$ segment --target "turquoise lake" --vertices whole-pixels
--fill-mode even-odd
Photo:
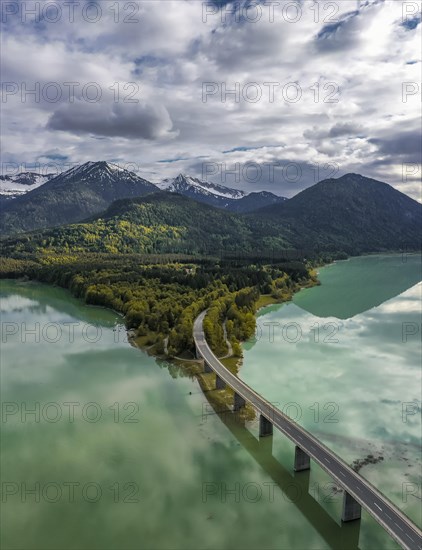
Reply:
[[[40,284],[1,280],[1,317],[2,339],[1,368],[1,479],[2,483],[1,548],[17,550],[205,549],[291,549],[394,548],[398,547],[365,512],[360,522],[340,526],[341,495],[333,494],[331,480],[314,464],[310,472],[293,473],[293,445],[280,434],[258,441],[256,420],[243,427],[231,414],[216,416],[196,380],[186,370],[151,357],[127,343],[121,317],[112,311],[86,306],[63,290]],[[320,270],[321,287],[300,292],[292,303],[263,309],[258,320],[263,330],[260,338],[245,344],[245,359],[239,375],[280,407],[294,402],[288,413],[303,412],[298,420],[349,462],[369,454],[383,453],[384,461],[361,468],[361,472],[417,522],[417,497],[409,493],[403,502],[402,483],[421,483],[417,441],[420,436],[420,334],[410,335],[420,321],[420,259],[410,256],[402,266],[398,257],[371,257],[336,263]],[[352,286],[358,272],[365,271],[361,279],[372,284],[348,318],[341,278],[352,267],[356,273],[346,286]],[[296,322],[303,332],[295,344],[283,339],[282,325]],[[379,285],[379,303],[375,303],[377,271],[391,278],[394,263],[395,283]],[[275,323],[273,341],[268,341],[268,321]],[[402,403],[410,403],[407,416],[403,422]],[[323,324],[337,323],[332,336]],[[407,325],[406,342],[402,341],[402,323]],[[293,325],[289,326],[288,339],[294,339]],[[339,343],[325,342],[327,335]],[[338,309],[325,309],[330,303]]]
[[[354,258],[334,263],[319,270],[320,286],[300,291],[290,303],[270,306],[260,311],[255,338],[244,345],[244,362],[239,374],[241,378],[319,438],[350,464],[355,460],[362,460],[369,455],[382,459],[378,463],[364,465],[359,473],[369,480],[417,523],[421,524],[421,338],[421,257],[416,255],[385,255]]]

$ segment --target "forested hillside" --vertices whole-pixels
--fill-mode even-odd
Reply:
[[[334,248],[352,254],[405,249],[421,249],[422,205],[414,200],[385,183],[355,174],[347,174],[341,178],[324,180],[305,190],[286,202],[266,207],[251,215],[251,220],[265,224],[278,224],[282,233],[287,236],[292,245],[325,249]]]
[[[240,253],[272,255],[289,248],[307,250],[306,257],[317,257],[321,251],[336,255],[416,249],[421,248],[422,205],[386,184],[354,174],[350,174],[338,179],[325,180],[309,188],[287,201],[264,208],[249,214],[236,214],[201,203],[187,197],[167,192],[159,192],[137,198],[116,200],[105,211],[77,224],[62,226],[11,237],[2,242],[3,254],[15,256],[47,251],[82,253],[172,253],[222,255],[236,251]]]
[[[192,331],[194,318],[203,310],[210,307],[211,319],[215,318],[216,322],[207,325],[206,330],[212,346],[218,353],[226,350],[222,330],[222,316],[229,316],[228,334],[236,354],[240,354],[239,341],[252,335],[255,327],[254,316],[256,301],[261,293],[273,294],[274,299],[288,299],[293,291],[301,285],[313,284],[315,280],[302,263],[292,262],[275,265],[239,265],[205,258],[193,261],[186,257],[167,259],[168,263],[155,264],[156,258],[134,255],[91,254],[85,255],[64,255],[50,254],[28,260],[2,258],[0,264],[0,277],[16,278],[23,277],[64,287],[89,304],[109,307],[124,314],[127,328],[135,330],[142,345],[153,345],[156,353],[163,354],[167,340],[169,356],[176,355],[193,349]]]
[[[385,184],[353,174],[338,179],[323,181],[282,204],[277,204],[249,215],[234,214],[176,194],[160,192],[142,197],[115,201],[104,212],[79,223],[24,234],[2,240],[2,277],[25,277],[63,286],[91,304],[111,307],[125,315],[128,328],[134,328],[144,343],[154,344],[157,353],[167,352],[176,355],[192,348],[192,322],[199,312],[209,307],[205,328],[210,343],[219,354],[226,350],[222,326],[226,319],[227,335],[236,354],[240,354],[239,341],[252,335],[255,324],[254,314],[260,294],[270,294],[276,299],[286,300],[301,286],[316,283],[309,269],[313,262],[365,252],[418,248],[420,244],[421,205]],[[286,262],[282,251],[293,247],[299,262]]]
[[[0,220],[0,230],[2,235],[19,233],[77,222],[93,214],[103,211],[114,201],[121,198],[138,197],[158,190],[155,185],[133,173],[106,162],[88,162],[78,167],[73,168],[51,179],[41,186],[24,195],[2,204]]]
[[[246,218],[197,202],[182,196],[162,192],[137,199],[117,201],[103,214],[83,223],[55,228],[11,238],[3,242],[3,253],[10,255],[36,253],[46,250],[58,252],[153,253],[218,254],[223,251],[235,251],[252,252],[266,241],[268,246],[283,248],[287,246],[288,242],[265,222],[260,232],[253,230]],[[272,232],[271,238],[266,236]]]

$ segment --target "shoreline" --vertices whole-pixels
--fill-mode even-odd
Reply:
[[[176,357],[165,354],[151,351],[158,342],[139,342],[140,339],[147,339],[156,337],[156,333],[152,332],[144,336],[139,335],[137,329],[131,328],[126,328],[124,321],[126,316],[121,312],[108,306],[89,304],[82,298],[75,296],[69,288],[56,284],[28,278],[24,276],[15,278],[0,278],[0,281],[40,285],[47,287],[61,289],[70,295],[73,299],[87,307],[111,312],[121,319],[125,329],[129,345],[138,349],[150,356],[156,357],[157,359],[171,361],[179,364],[185,362],[194,364],[201,362],[192,356],[192,358],[176,356]],[[254,313],[255,322],[257,322],[258,313],[267,307],[290,302],[295,294],[303,289],[321,285],[318,279],[314,280],[310,279],[305,285],[293,289],[288,299],[274,297],[270,294],[260,294],[257,303],[257,307]],[[236,357],[233,355],[228,355],[221,359],[223,363],[228,360],[230,371],[234,368],[236,375],[243,361],[243,352],[241,357]],[[235,358],[236,360],[235,365],[229,365]],[[182,353],[191,353],[187,348]],[[260,300],[266,302],[260,304]],[[244,341],[238,343],[242,345]]]
[[[205,375],[201,372],[195,372],[201,368],[199,364],[196,368],[195,365],[189,366],[182,365],[177,361],[184,361],[186,360],[174,358],[177,362],[172,359],[164,359],[184,371],[189,378],[195,377],[195,388],[197,380],[200,389],[206,399],[210,402],[215,403],[218,407],[216,413],[224,415],[224,409],[230,410],[228,405],[232,398],[229,392],[218,390],[215,392],[213,374]],[[303,288],[310,288],[308,287],[304,286],[299,288],[292,294],[292,298],[289,300],[276,300],[271,303],[258,307],[254,315],[256,319],[259,312],[262,312],[267,307],[275,305],[280,305],[291,302],[296,292],[300,292]],[[104,306],[89,306],[106,310],[108,309],[113,310]],[[158,360],[161,357],[151,353],[150,355]],[[40,283],[49,286],[56,286],[56,288],[62,288],[56,285],[51,285],[47,283]],[[84,305],[89,305],[79,298],[77,301],[81,301]],[[269,299],[271,295],[261,295],[260,296],[265,296]],[[239,422],[242,417],[238,417],[237,421]],[[69,293],[68,289],[62,289]],[[164,365],[168,368],[172,368],[170,366]],[[142,351],[148,352],[139,347]],[[250,412],[245,412],[246,416]],[[35,281],[27,281],[32,282],[38,283]],[[70,296],[74,297],[70,292]],[[131,329],[129,329],[128,334]]]
[[[125,325],[125,314],[109,306],[97,305],[88,303],[82,298],[75,296],[69,288],[56,284],[28,278],[25,276],[16,278],[3,278],[0,280],[20,282],[27,284],[39,284],[54,288],[59,288],[69,293],[75,300],[79,301],[87,307],[92,308],[106,310],[110,311],[122,320],[122,324],[126,331],[128,343],[147,354],[161,360],[165,360],[180,364],[184,362],[195,364],[199,362],[192,354],[192,358],[176,356],[171,356],[165,353],[158,353],[152,350],[158,343],[147,341],[151,338],[156,338],[158,333],[151,332],[146,335],[139,335],[137,329],[132,328],[127,329]],[[298,288],[293,288],[289,295],[288,299],[274,297],[270,294],[260,294],[254,314],[255,322],[265,308],[275,305],[280,305],[291,302],[295,294],[305,289],[322,285],[318,277],[320,268],[331,266],[341,262],[348,262],[355,258],[402,256],[415,256],[421,253],[417,250],[411,251],[395,251],[366,253],[348,257],[344,259],[332,260],[309,269],[311,278],[303,285],[296,283]],[[227,356],[220,358],[224,364],[228,360],[228,368],[237,374],[243,362],[243,349],[241,357]],[[180,354],[191,353],[187,348]],[[146,342],[139,342],[140,339],[146,339]],[[240,341],[241,346],[245,341]],[[235,360],[235,365],[230,365]]]

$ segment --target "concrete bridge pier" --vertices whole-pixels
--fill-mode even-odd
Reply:
[[[245,399],[243,399],[240,395],[235,392],[234,393],[234,409],[233,409],[235,412],[240,410],[241,408],[245,407],[246,403]]]
[[[295,452],[294,471],[297,472],[307,470],[311,469],[310,468],[310,459],[309,455],[304,452],[300,447],[296,446],[295,447]]]
[[[261,414],[260,413],[259,426],[259,437],[264,437],[269,435],[273,435],[273,424],[265,417]]]
[[[216,373],[216,388],[217,390],[221,390],[226,388],[226,384]]]
[[[341,516],[342,522],[346,522],[356,520],[361,518],[361,505],[346,491],[344,491],[343,501],[342,518]]]

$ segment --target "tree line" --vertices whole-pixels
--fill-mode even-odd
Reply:
[[[287,262],[276,265],[251,264],[247,265],[234,265],[230,261],[202,258],[194,261],[188,256],[168,257],[168,263],[148,263],[147,258],[141,255],[103,254],[45,253],[25,258],[0,257],[0,278],[26,278],[60,286],[70,290],[72,294],[89,304],[111,308],[123,314],[127,329],[134,329],[138,337],[144,337],[145,343],[154,344],[156,353],[164,353],[164,340],[168,339],[167,355],[176,356],[187,351],[193,351],[193,321],[202,310],[209,309],[203,325],[206,336],[213,350],[220,355],[227,352],[226,340],[223,327],[225,322],[226,335],[232,346],[234,355],[241,356],[240,342],[253,336],[255,328],[255,313],[258,300],[261,294],[270,294],[277,300],[289,299],[296,288],[312,280],[313,275],[302,262]]]

